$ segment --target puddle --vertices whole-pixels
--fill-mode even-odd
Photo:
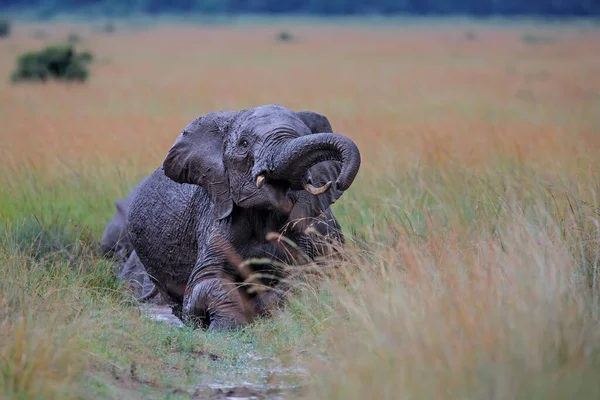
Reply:
[[[192,398],[197,399],[235,399],[239,400],[244,399],[252,400],[259,399],[263,399],[276,400],[290,398],[288,397],[294,393],[275,389],[261,390],[257,390],[249,386],[237,386],[239,387],[223,388],[215,388],[205,387],[196,389],[192,394]]]
[[[251,353],[247,353],[236,361],[234,365],[228,363],[222,364],[216,359],[210,374],[199,376],[199,381],[192,389],[186,391],[195,399],[282,399],[292,397],[299,392],[307,377],[306,371],[299,366],[284,366],[279,359],[270,357],[261,357]],[[184,327],[183,323],[171,313],[170,307],[164,305],[146,304],[141,307],[142,313],[155,321],[178,327]]]
[[[200,377],[195,389],[194,398],[221,399],[285,399],[299,393],[306,379],[306,372],[298,366],[284,366],[279,359],[268,357],[259,357],[251,353],[241,356],[234,365],[220,365],[217,361],[209,376]]]
[[[173,315],[169,306],[165,305],[146,304],[141,307],[142,313],[146,315],[151,319],[156,321],[163,322],[178,327],[184,327],[183,323],[178,318]]]

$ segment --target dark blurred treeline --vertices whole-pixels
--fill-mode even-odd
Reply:
[[[169,1],[153,0],[30,0],[26,1],[10,0],[0,0],[0,9],[10,9],[14,10],[38,8],[49,14],[53,12],[95,12],[111,15],[124,15],[134,13],[150,13],[148,14],[189,12],[231,14],[249,14],[253,13],[268,14],[274,13],[285,14],[299,13],[304,14],[349,15],[372,14],[461,15],[491,16],[535,15],[555,17],[596,15],[600,14],[600,0],[289,0],[285,1],[277,0],[173,0]]]

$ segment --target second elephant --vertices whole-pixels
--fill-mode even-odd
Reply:
[[[125,282],[128,288],[136,299],[140,301],[144,301],[153,300],[154,303],[163,303],[157,289],[149,278],[143,265],[133,248],[129,235],[126,228],[126,215],[132,198],[147,178],[144,178],[134,187],[126,198],[116,200],[114,204],[116,209],[115,213],[107,225],[104,231],[101,239],[100,250],[102,256],[115,260],[113,271],[121,282]]]

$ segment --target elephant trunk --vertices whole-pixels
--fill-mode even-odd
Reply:
[[[315,188],[311,185],[310,176],[308,172],[311,167],[323,161],[338,161],[342,163],[341,171],[335,183],[335,188],[342,191],[348,189],[357,175],[361,162],[359,150],[352,140],[343,135],[332,133],[319,133],[299,137],[286,142],[274,153],[268,173],[268,178],[285,180],[291,183],[292,188],[298,189],[303,187],[313,194],[320,194],[328,190],[331,183],[329,182],[321,188]],[[260,179],[262,175],[257,178],[257,184]]]

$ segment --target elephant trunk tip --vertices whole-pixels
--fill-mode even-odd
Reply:
[[[353,141],[347,137],[343,137],[341,141],[345,144],[341,148],[340,152],[342,156],[342,169],[335,184],[336,190],[343,191],[347,190],[350,187],[357,175],[361,164],[361,157],[359,149]]]

